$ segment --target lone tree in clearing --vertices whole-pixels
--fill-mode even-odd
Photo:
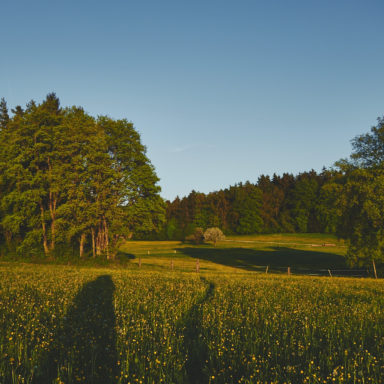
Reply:
[[[204,233],[204,240],[207,241],[212,241],[214,244],[215,247],[217,242],[218,241],[226,239],[223,233],[219,228],[215,227],[211,228],[208,228]]]

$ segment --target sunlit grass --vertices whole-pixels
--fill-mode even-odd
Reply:
[[[195,245],[188,243],[165,241],[128,241],[121,245],[119,259],[125,262],[126,267],[136,268],[140,265],[142,269],[156,269],[184,271],[192,271],[196,269],[196,260],[199,259],[200,269],[208,271],[214,271],[238,273],[245,269],[258,271],[265,270],[267,266],[274,272],[287,272],[287,267],[291,267],[293,273],[310,274],[328,274],[328,270],[338,270],[347,268],[344,257],[346,250],[343,242],[330,235],[316,234],[274,234],[270,235],[232,236],[214,246],[210,244]]]
[[[380,279],[323,278],[269,275],[238,270],[237,274],[225,272],[225,267],[216,271],[203,270],[199,273],[166,270],[90,268],[22,265],[2,263],[0,269],[0,383],[74,383],[78,382],[155,383],[316,383],[380,383],[384,374],[384,310],[384,284]]]

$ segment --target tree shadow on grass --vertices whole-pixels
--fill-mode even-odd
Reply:
[[[310,270],[346,268],[345,259],[343,256],[337,254],[307,250],[289,248],[285,247],[270,247],[266,250],[262,250],[246,248],[200,248],[188,247],[178,249],[179,252],[194,258],[197,258],[226,266],[230,266],[252,271],[256,271],[267,266],[273,269],[290,267],[294,268],[298,271],[303,270]]]
[[[122,265],[125,265],[130,263],[131,261],[132,260],[136,258],[134,254],[119,250],[116,254],[115,256],[115,260]]]
[[[115,317],[113,301],[114,285],[110,276],[106,275],[99,277],[95,280],[84,285],[73,301],[61,323],[55,338],[49,347],[47,353],[43,356],[33,383],[54,383],[59,378],[66,383],[72,383],[76,382],[98,384],[109,384],[116,383],[118,374],[116,342]]]

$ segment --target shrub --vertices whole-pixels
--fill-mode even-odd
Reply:
[[[191,235],[187,236],[186,236],[185,240],[189,242],[193,242],[195,244],[202,244],[204,241],[204,233],[202,228],[198,227],[197,227]]]
[[[212,241],[214,244],[215,247],[217,242],[218,241],[226,239],[223,233],[219,228],[215,227],[211,228],[208,228],[204,233],[204,240],[207,241]]]

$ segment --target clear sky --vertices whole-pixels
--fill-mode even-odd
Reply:
[[[48,92],[55,91],[64,105],[81,105],[92,115],[107,114],[115,118],[126,118],[134,123],[148,149],[148,154],[161,180],[162,196],[169,199],[187,194],[192,190],[208,192],[227,187],[241,181],[256,182],[259,175],[288,172],[293,173],[330,166],[339,158],[348,156],[351,150],[350,141],[354,136],[368,131],[384,113],[384,1],[324,0],[282,1],[212,0],[62,1],[35,1],[2,0],[0,7],[0,97],[5,97],[10,107],[33,100],[41,101]]]

